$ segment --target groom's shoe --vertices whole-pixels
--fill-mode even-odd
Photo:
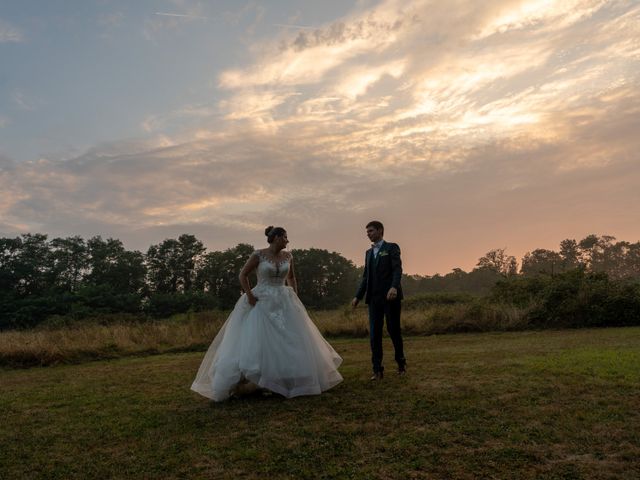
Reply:
[[[374,372],[374,373],[370,379],[370,381],[378,381],[383,379],[383,371],[377,371],[379,372]]]

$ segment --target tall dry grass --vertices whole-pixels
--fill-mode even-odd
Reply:
[[[72,325],[43,327],[31,330],[0,332],[0,366],[15,368],[79,362],[128,356],[206,349],[226,319],[227,313],[215,311],[177,315],[169,319],[139,322],[123,321],[104,324],[93,322],[77,323]],[[405,309],[402,316],[402,328],[406,335],[426,335],[459,332],[469,332],[519,330],[527,328],[526,312],[511,306],[486,304],[479,301],[465,304],[441,305]],[[321,332],[328,337],[366,337],[368,333],[368,321],[366,308],[346,309],[327,311],[310,311],[310,316]]]
[[[90,322],[86,324],[78,323],[73,325],[54,328],[40,328],[29,330],[0,332],[0,365],[12,367],[42,366],[60,363],[75,363],[92,360],[114,358],[132,355],[140,355],[204,349],[215,335],[224,322],[226,315],[222,312],[213,311],[181,315],[163,321],[129,322],[116,322],[104,325]]]
[[[423,306],[416,308],[403,309],[401,322],[403,332],[408,335],[426,335],[461,332],[506,331],[527,329],[529,325],[525,310],[512,305],[490,304],[483,302],[471,302],[467,303]],[[368,335],[368,318],[366,308],[361,308],[354,311],[349,307],[342,310],[319,312],[310,312],[311,318],[323,334],[330,337],[345,336],[363,337]]]

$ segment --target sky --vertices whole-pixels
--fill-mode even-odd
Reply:
[[[184,233],[195,234],[210,250],[222,250],[244,242],[262,248],[266,225],[285,226],[293,248],[320,248],[338,252],[361,266],[368,243],[363,229],[374,218],[385,223],[385,239],[401,245],[405,273],[429,275],[474,267],[479,257],[495,247],[519,258],[535,248],[557,249],[561,240],[599,234],[633,242],[640,241],[640,3],[636,0],[330,0],[316,1],[82,0],[0,0],[0,237],[39,232],[54,237],[101,235],[121,239],[127,248],[145,251],[149,246]]]

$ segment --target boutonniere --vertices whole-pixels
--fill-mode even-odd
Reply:
[[[380,251],[378,255],[379,257],[386,256],[389,254],[387,251]]]

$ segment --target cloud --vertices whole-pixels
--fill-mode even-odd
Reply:
[[[188,104],[168,113],[160,114],[147,115],[141,124],[141,128],[146,132],[151,133],[156,133],[167,129],[176,125],[184,125],[194,121],[199,121],[203,119],[209,119],[221,116],[219,109],[209,104]]]
[[[248,69],[231,70],[221,74],[220,85],[224,88],[249,88],[272,85],[282,86],[312,84],[321,81],[327,73],[351,59],[376,49],[384,48],[393,38],[393,31],[401,26],[399,21],[391,23],[373,17],[367,22],[360,20],[350,25],[340,22],[334,23],[322,29],[318,29],[311,31],[301,31],[287,43],[282,43],[269,47],[277,50],[271,54],[267,52],[265,60]]]
[[[218,79],[222,99],[214,104],[187,105],[166,114],[147,117],[143,127],[154,135],[146,140],[131,140],[96,146],[85,154],[63,162],[44,159],[0,167],[0,189],[10,192],[0,205],[0,224],[57,234],[115,234],[137,249],[190,230],[214,248],[225,248],[240,241],[259,242],[264,224],[283,224],[298,247],[316,246],[336,250],[360,262],[364,240],[361,226],[374,217],[385,221],[390,238],[402,243],[408,273],[446,272],[455,266],[471,269],[478,257],[491,248],[505,245],[518,256],[535,247],[556,248],[559,240],[599,231],[638,240],[634,206],[640,201],[637,191],[640,118],[640,6],[624,1],[587,1],[563,3],[534,0],[505,0],[480,3],[462,0],[449,3],[426,1],[387,1],[369,8],[363,3],[347,16],[313,30],[281,31],[272,39],[250,46],[253,62],[222,72]]]
[[[24,33],[18,28],[1,19],[0,20],[0,43],[19,43],[25,41]]]
[[[350,151],[347,160],[356,164],[369,162],[373,157],[388,162],[434,162],[433,153],[525,134],[531,142],[558,134],[546,124],[557,112],[580,107],[614,86],[638,80],[637,8],[625,2],[584,1],[561,6],[554,2],[538,1],[497,1],[483,6],[463,1],[445,9],[435,2],[387,2],[312,31],[302,31],[256,49],[256,64],[227,71],[220,76],[220,86],[232,93],[222,106],[231,106],[229,117],[251,119],[250,127],[282,132],[295,130],[315,139],[327,134],[327,122],[332,122],[331,130],[349,134],[348,141],[337,142],[333,134],[327,139],[343,152]],[[442,155],[435,154],[436,162],[443,168]]]
[[[631,222],[632,210],[620,211],[622,205],[639,198],[635,186],[640,179],[634,154],[640,147],[636,134],[640,125],[640,96],[629,90],[619,90],[599,99],[601,107],[599,111],[571,112],[554,121],[572,126],[563,138],[544,140],[496,139],[491,143],[448,152],[462,157],[456,170],[409,163],[378,167],[348,168],[321,137],[314,144],[307,138],[275,136],[270,133],[229,132],[214,138],[173,141],[161,137],[149,142],[128,142],[102,145],[75,159],[57,162],[45,160],[11,164],[1,170],[0,187],[8,193],[0,206],[0,219],[6,225],[21,225],[24,231],[42,231],[54,234],[117,234],[131,246],[142,249],[166,236],[195,231],[213,248],[224,248],[239,241],[259,242],[263,224],[281,223],[290,230],[297,246],[324,246],[358,259],[362,247],[360,225],[372,218],[383,218],[391,238],[402,239],[409,272],[445,271],[457,265],[467,268],[499,239],[518,255],[535,246],[547,246],[549,229],[560,231],[553,241],[557,243],[562,235],[577,235],[594,220],[594,211],[600,211],[600,225],[607,225],[606,217],[615,213],[622,221]]]
[[[606,4],[606,0],[566,0],[562,2],[556,2],[552,0],[530,0],[507,5],[492,21],[488,22],[476,38],[482,38],[495,34],[503,34],[510,31],[533,30],[548,32],[554,30],[564,29],[594,14]]]
[[[11,98],[14,103],[20,110],[27,111],[34,111],[41,102],[33,98],[21,91],[14,91],[11,96]]]

